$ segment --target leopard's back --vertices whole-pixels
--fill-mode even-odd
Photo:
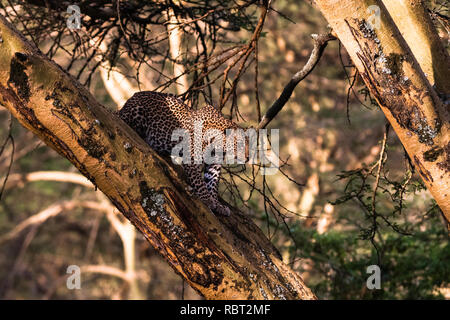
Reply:
[[[208,105],[198,110],[194,110],[174,95],[150,91],[137,92],[128,100],[119,112],[119,117],[123,120],[156,150],[169,152],[176,142],[173,142],[171,138],[174,130],[179,129],[187,130],[192,137],[194,130],[194,126],[201,124],[203,133],[210,129],[215,129],[225,133],[225,129],[237,127],[232,121],[224,118],[220,111],[210,105]]]
[[[162,153],[170,153],[179,141],[172,141],[172,135],[176,129],[186,130],[193,144],[196,125],[201,125],[202,131],[202,151],[206,147],[205,132],[210,129],[214,129],[224,133],[226,129],[238,127],[232,121],[225,118],[220,112],[212,106],[208,105],[198,110],[193,109],[185,104],[182,100],[173,95],[149,91],[135,93],[118,113],[119,117],[133,129],[156,151]],[[220,178],[221,164],[209,164],[202,169],[202,165],[194,162],[194,153],[198,155],[198,151],[195,147],[190,153],[191,162],[183,164],[189,183],[201,200],[215,212],[225,215],[230,215],[230,210],[219,202],[218,197],[217,185]]]
[[[119,117],[138,133],[140,137],[152,146],[157,151],[169,152],[175,142],[171,141],[172,132],[176,129],[190,127],[191,117],[193,110],[180,99],[173,95],[149,91],[142,91],[134,94],[125,104],[119,112]]]

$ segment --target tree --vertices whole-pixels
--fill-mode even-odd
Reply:
[[[214,299],[315,299],[314,295],[304,284],[301,278],[281,261],[279,253],[249,218],[234,210],[231,218],[216,217],[209,212],[203,204],[188,194],[187,186],[173,168],[163,159],[156,154],[127,126],[98,103],[81,85],[21,36],[2,16],[0,30],[2,35],[0,72],[2,76],[0,87],[1,103],[27,128],[32,131],[46,143],[72,162],[144,235],[151,244],[164,256],[175,271],[185,278],[188,283],[206,298]]]
[[[427,187],[445,214],[447,221],[450,221],[450,199],[449,195],[450,175],[450,145],[448,100],[450,91],[450,58],[441,43],[421,1],[372,1],[358,0],[340,1],[337,9],[335,1],[319,0],[316,3],[347,50],[365,83],[377,101],[389,122],[394,129]]]
[[[118,106],[128,97],[131,91],[149,89],[182,93],[184,99],[194,107],[205,101],[216,105],[235,120],[243,119],[238,101],[252,93],[252,113],[245,126],[254,121],[259,128],[265,128],[285,106],[297,84],[311,72],[322,54],[327,42],[336,38],[329,34],[313,36],[314,49],[306,66],[294,75],[280,96],[263,116],[260,97],[272,99],[273,83],[258,81],[260,49],[259,42],[265,35],[263,29],[269,11],[281,19],[290,19],[272,7],[271,1],[103,1],[80,1],[82,30],[74,31],[67,27],[65,17],[67,2],[30,0],[25,1],[8,1],[9,6],[1,5],[4,13],[28,40],[38,44],[47,57],[58,59],[64,54],[62,69],[90,88],[98,69],[106,87]],[[251,283],[255,273],[247,271],[251,265],[263,274],[262,284],[267,284],[274,274],[261,267],[256,248],[263,247],[271,258],[277,256],[277,251],[249,219],[238,213],[231,221],[209,217],[199,202],[190,203],[191,196],[179,176],[167,162],[154,154],[140,141],[135,145],[136,136],[96,103],[89,94],[59,69],[45,67],[49,61],[20,41],[18,47],[5,53],[4,77],[5,102],[14,114],[69,159],[106,194],[147,237],[169,262],[189,283],[206,297],[226,297],[239,291],[228,288],[226,293],[218,293],[219,287],[206,289],[208,281],[224,275]],[[446,108],[448,87],[448,57],[422,3],[412,1],[346,1],[338,3],[331,1],[316,1],[320,10],[329,21],[334,33],[345,46],[357,68],[347,95],[347,112],[349,94],[360,74],[367,85],[371,96],[377,99],[372,105],[380,105],[409,154],[409,169],[415,166],[444,212],[448,215],[448,170],[448,112]],[[400,219],[408,186],[415,187],[410,174],[400,183],[387,179],[384,164],[387,158],[389,125],[387,124],[377,161],[366,171],[353,170],[340,174],[340,178],[358,175],[363,182],[335,201],[318,192],[304,192],[306,225],[314,221],[318,198],[337,204],[354,199],[362,219],[354,223],[377,250],[379,266],[385,248],[396,241],[385,241],[385,234],[378,228],[379,220],[398,234],[404,234],[396,223]],[[332,233],[307,240],[310,234],[285,219],[292,213],[274,195],[265,177],[257,185],[253,167],[250,175],[239,175],[226,167],[225,192],[236,208],[243,205],[251,211],[253,203],[244,200],[234,181],[235,176],[249,186],[250,194],[258,193],[269,235],[272,222],[286,227],[286,235],[295,241],[295,253],[291,262],[295,269],[298,242],[306,257],[317,257],[315,268],[325,273],[320,264],[328,265],[335,271],[336,263],[324,259],[327,246],[319,240],[324,238],[333,257],[337,239]],[[323,189],[324,172],[314,170],[306,188]],[[283,274],[303,288],[303,283],[287,268]],[[226,273],[213,266],[217,256],[225,261]],[[362,255],[354,266],[357,270],[372,258]],[[359,287],[352,271],[340,279],[344,285],[350,278]],[[257,293],[257,285],[238,292],[244,298],[243,292]],[[233,245],[240,247],[243,259],[238,259]],[[156,217],[168,217],[170,228]],[[173,235],[174,230],[189,235],[183,238]],[[388,206],[380,198],[390,196],[392,201]],[[273,56],[270,47],[266,47],[265,58]],[[217,231],[226,237],[225,241],[212,234]],[[321,205],[331,215],[334,207]],[[160,214],[162,201],[168,216]],[[325,96],[339,93],[333,87]],[[148,159],[147,169],[138,160]],[[346,288],[334,288],[334,292],[346,292]],[[197,263],[185,252],[193,252]],[[320,163],[332,161],[327,155]],[[301,185],[283,172],[287,179]],[[383,216],[386,207],[391,216]],[[106,171],[109,177],[98,175]],[[368,177],[375,180],[372,187]],[[7,41],[16,43],[13,36]],[[353,234],[344,240],[352,241]],[[433,290],[432,279],[428,290]],[[274,294],[280,292],[275,285]],[[273,20],[267,24],[273,28]],[[37,120],[25,116],[34,115]]]

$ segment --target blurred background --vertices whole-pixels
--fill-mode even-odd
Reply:
[[[263,176],[252,166],[226,168],[220,188],[223,198],[250,214],[280,251],[285,262],[301,274],[307,284],[320,299],[450,299],[450,250],[447,227],[440,211],[412,166],[394,131],[386,127],[384,116],[355,71],[344,49],[337,40],[329,43],[317,67],[297,88],[286,106],[268,127],[280,129],[280,155],[283,165],[277,175]],[[274,102],[290,79],[307,61],[313,46],[311,34],[327,32],[327,22],[309,1],[278,0],[272,2],[256,47],[245,57],[246,50],[262,14],[257,1],[89,1],[72,2],[81,8],[81,29],[68,28],[67,21],[75,12],[66,10],[71,3],[64,1],[1,1],[0,10],[28,39],[88,88],[98,101],[111,110],[117,110],[136,91],[155,90],[180,94],[195,108],[207,102],[213,104],[244,127],[257,124],[262,114]],[[202,299],[165,262],[147,242],[120,214],[71,164],[25,129],[1,106],[0,111],[0,180],[3,186],[0,203],[0,299]],[[425,1],[443,42],[449,48],[448,1]],[[381,267],[381,290],[367,290],[367,267],[375,264]],[[81,267],[81,289],[69,290],[66,285],[68,265]]]

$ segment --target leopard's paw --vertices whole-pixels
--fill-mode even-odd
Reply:
[[[219,204],[221,205],[216,206],[216,207],[213,211],[214,213],[225,216],[230,216],[231,214],[231,210],[227,207],[223,205]]]

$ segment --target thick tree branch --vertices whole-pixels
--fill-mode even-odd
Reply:
[[[448,53],[443,45],[429,14],[425,7],[423,0],[383,0],[383,3],[386,7],[403,37],[413,53],[431,85],[435,87],[438,93],[442,96],[450,100],[450,58]]]
[[[159,156],[133,131],[117,117],[98,103],[88,91],[22,37],[4,18],[0,17],[0,101],[22,125],[31,130],[46,143],[72,162],[144,235],[175,271],[181,275],[199,293],[210,299],[315,299],[314,295],[304,284],[300,277],[281,261],[279,253],[256,225],[247,217],[235,210],[230,218],[217,217],[199,200],[189,194],[187,186],[170,164]]]
[[[409,155],[428,189],[446,216],[450,221],[450,115],[448,105],[444,105],[424,73],[418,60],[421,56],[418,50],[411,50],[382,1],[378,0],[344,0],[339,2],[332,0],[316,0],[315,2],[345,47],[366,85],[378,103]],[[443,73],[439,75],[435,74],[429,79],[445,79],[449,72],[437,58],[421,64],[424,68],[431,64],[432,71]],[[434,57],[441,52],[437,45],[426,45],[433,51],[429,57]],[[379,14],[374,15],[371,8],[379,8]],[[392,5],[391,10],[397,10]],[[440,71],[436,66],[442,66]],[[413,40],[408,36],[409,42]]]
[[[291,97],[293,91],[298,84],[306,77],[310,74],[319,61],[329,41],[337,39],[333,35],[329,34],[314,34],[310,37],[312,37],[314,41],[314,47],[308,60],[304,67],[293,76],[290,81],[285,87],[279,97],[266,112],[258,126],[257,129],[262,129],[266,127],[275,117],[281,110]]]

